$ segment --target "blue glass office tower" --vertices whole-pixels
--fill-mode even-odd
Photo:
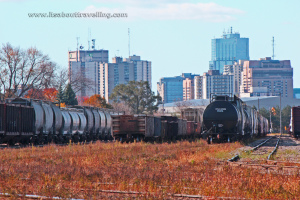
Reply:
[[[213,39],[211,44],[212,48],[211,56],[211,60],[209,63],[209,69],[212,70],[219,70],[222,74],[224,70],[224,65],[231,65],[238,61],[239,60],[249,60],[249,38],[241,38],[239,33],[232,33],[232,28],[229,33],[225,33],[223,34],[223,38],[219,38]]]
[[[188,78],[193,80],[195,76],[199,76],[199,74],[184,73],[183,72],[181,76],[169,77],[164,77],[160,78],[159,82],[157,82],[157,89],[158,95],[160,95],[164,103],[170,103],[183,100],[183,79],[184,81],[187,77]]]

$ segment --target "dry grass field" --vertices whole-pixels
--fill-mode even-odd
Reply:
[[[251,169],[243,167],[233,167],[227,164],[226,160],[232,156],[232,152],[244,145],[237,143],[231,143],[207,145],[205,141],[200,140],[192,142],[185,141],[174,143],[153,144],[147,143],[138,143],[122,144],[117,142],[109,143],[98,143],[82,145],[72,144],[65,146],[50,145],[43,147],[30,147],[18,149],[0,149],[0,192],[4,194],[0,198],[15,199],[25,199],[27,195],[37,195],[45,197],[54,197],[84,199],[116,199],[125,198],[130,199],[134,198],[143,199],[162,199],[187,198],[191,195],[200,195],[195,197],[206,199],[216,199],[220,197],[225,197],[253,199],[296,199],[300,197],[300,174],[287,175],[270,173],[263,173],[258,169]]]

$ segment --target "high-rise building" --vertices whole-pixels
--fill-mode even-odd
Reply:
[[[122,57],[115,57],[112,59],[112,63],[101,63],[99,72],[100,78],[100,95],[104,97],[108,101],[111,94],[116,86],[120,84],[126,84],[130,81],[136,80],[134,78],[134,63],[132,62],[127,62],[123,61]]]
[[[128,58],[116,57],[112,58],[112,63],[108,63],[108,62],[100,64],[99,77],[100,95],[106,97],[104,98],[108,101],[111,94],[116,86],[120,84],[126,84],[130,81],[147,81],[151,88],[151,61],[141,60],[139,56],[133,55]]]
[[[233,33],[231,27],[231,31],[227,33],[224,33],[222,38],[220,38],[212,39],[211,46],[211,60],[209,63],[209,69],[212,70],[219,70],[221,74],[223,73],[224,69],[224,65],[232,65],[239,60],[249,60],[249,38],[241,38],[239,33]]]
[[[234,88],[233,79],[233,75],[221,75],[219,71],[217,70],[209,70],[208,72],[203,74],[203,99],[210,99],[210,95],[213,94],[233,94]]]
[[[290,60],[272,60],[270,56],[259,60],[254,60],[244,61],[243,67],[242,78],[242,82],[240,90],[241,90],[241,97],[256,96],[277,96],[281,95],[283,97],[293,98],[293,69],[291,66]]]
[[[158,95],[160,95],[164,103],[169,103],[183,100],[183,81],[188,78],[188,79],[193,80],[195,76],[200,76],[196,74],[187,73],[183,73],[181,76],[171,77],[162,77],[158,83],[157,81],[157,89]]]
[[[203,76],[195,76],[194,79],[194,99],[203,99]]]
[[[108,62],[108,50],[80,50],[78,51],[68,51],[69,58],[68,56],[69,72],[69,80],[72,84],[72,82],[76,81],[79,89],[75,91],[79,103],[81,103],[83,97],[87,97],[91,96],[95,94],[99,94],[99,79],[100,81],[99,72],[99,64],[104,62]],[[88,86],[84,83],[84,82],[88,82]]]
[[[236,62],[232,65],[226,65],[224,66],[224,70],[223,75],[233,75],[234,90],[233,93],[234,95],[239,96],[240,94],[240,87],[242,80],[243,62],[245,61],[239,60],[240,61]]]
[[[148,82],[150,87],[152,86],[152,76],[151,61],[143,60],[141,60],[140,56],[134,55],[133,56],[129,56],[129,58],[123,59],[127,62],[132,62],[134,65],[134,80],[137,81],[146,81]]]
[[[194,80],[193,78],[191,79],[192,78],[187,78],[183,80],[183,101],[194,99]]]

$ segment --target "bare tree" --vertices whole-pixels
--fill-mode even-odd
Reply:
[[[53,87],[58,88],[59,88],[60,85],[63,89],[65,87],[67,83],[69,78],[68,75],[68,70],[65,68],[60,68],[55,75],[55,79]]]
[[[24,95],[28,90],[33,89],[38,89],[47,88],[51,86],[53,79],[56,65],[52,62],[50,60],[48,56],[43,54],[43,53],[35,48],[30,48],[26,50],[23,50],[18,47],[14,47],[7,43],[0,50],[0,88],[2,92],[6,98],[15,97],[20,97]]]
[[[132,110],[128,105],[123,102],[112,102],[113,109],[118,112],[120,112],[124,111],[126,115],[128,115],[133,114]]]
[[[91,79],[87,78],[86,77],[84,72],[83,69],[82,70],[75,72],[69,72],[69,81],[71,85],[74,92],[77,93],[80,91],[82,91],[82,92],[92,88],[94,84],[94,83]]]

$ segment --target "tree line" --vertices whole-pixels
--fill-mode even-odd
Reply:
[[[259,113],[270,121],[270,118],[272,124],[273,132],[280,132],[280,107],[278,106],[274,107],[273,107],[268,110],[265,108],[263,108],[259,109]],[[290,124],[291,114],[291,106],[287,105],[289,106],[284,107],[281,112],[282,130],[283,132],[287,132]],[[270,126],[271,128],[271,125]]]
[[[0,51],[0,100],[3,101],[7,98],[23,97],[58,102],[62,106],[77,105],[78,101],[76,97],[76,92],[80,91],[81,89],[90,87],[92,81],[84,77],[81,73],[73,74],[69,74],[67,69],[62,69],[54,62],[50,60],[49,56],[44,54],[39,50],[34,47],[26,49],[22,49],[19,47],[15,47],[8,43],[3,45]],[[152,113],[158,110],[158,104],[160,101],[160,97],[155,95],[151,90],[148,82],[142,81],[131,81],[126,84],[121,84],[115,87],[111,96],[110,97],[112,104],[108,103],[105,98],[97,94],[90,97],[85,97],[83,101],[83,105],[105,108],[113,108],[120,111],[126,111],[126,113],[131,114]],[[70,81],[69,76],[73,76]]]

